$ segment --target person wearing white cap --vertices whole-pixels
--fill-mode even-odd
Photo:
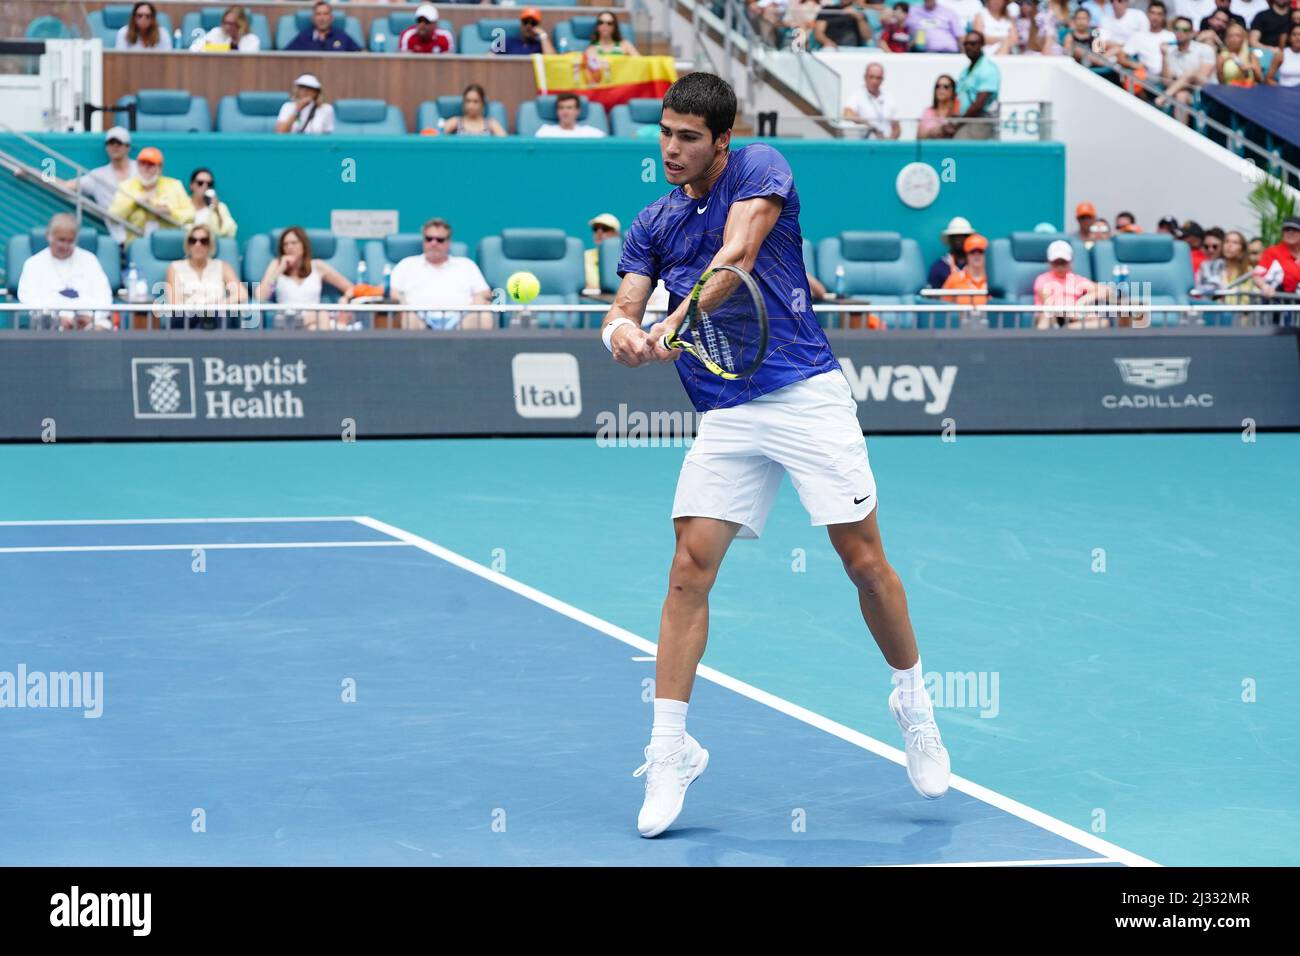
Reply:
[[[275,129],[276,133],[328,134],[334,132],[335,116],[332,105],[322,102],[322,84],[313,74],[301,74],[294,82],[293,98],[282,106],[277,118]]]
[[[454,36],[448,31],[438,27],[439,10],[432,3],[423,3],[417,7],[415,25],[407,28],[399,35],[398,48],[399,52],[418,53],[454,53]]]
[[[599,273],[599,255],[601,243],[606,239],[618,237],[621,233],[621,222],[610,213],[603,213],[589,220],[589,226],[592,230],[594,248],[584,251],[585,275],[586,289],[599,289],[600,284]]]
[[[941,289],[951,273],[965,268],[966,260],[964,246],[966,238],[975,233],[970,221],[963,217],[957,216],[951,219],[946,227],[941,233],[941,237],[948,248],[947,252],[933,263],[929,271],[927,289]]]
[[[105,133],[105,149],[109,162],[105,165],[93,168],[78,179],[69,180],[62,183],[66,188],[76,190],[98,205],[106,209],[111,205],[121,184],[137,174],[137,165],[129,156],[131,137],[129,130],[115,125]],[[126,239],[126,227],[110,222],[107,227],[111,236],[120,246]]]
[[[1074,251],[1070,241],[1058,239],[1049,244],[1046,257],[1050,269],[1036,277],[1033,287],[1035,305],[1063,307],[1063,312],[1038,312],[1035,324],[1037,328],[1049,328],[1053,325],[1089,328],[1108,326],[1109,322],[1103,315],[1086,313],[1071,314],[1070,307],[1090,305],[1096,300],[1097,290],[1094,283],[1072,271]]]

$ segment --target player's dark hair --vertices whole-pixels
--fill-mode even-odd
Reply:
[[[692,72],[675,82],[669,89],[664,97],[662,107],[680,114],[702,117],[715,141],[734,126],[737,107],[736,95],[731,85],[716,75],[704,72]]]

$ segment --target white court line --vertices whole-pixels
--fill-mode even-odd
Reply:
[[[650,655],[657,651],[654,643],[536,589],[516,581],[419,536],[368,516],[356,516],[357,523],[401,540],[473,574],[490,581]],[[1159,866],[1156,863],[1003,795],[953,774],[950,787],[1109,859],[1131,866]],[[700,665],[696,673],[701,677],[835,736],[901,766],[906,765],[903,752],[817,713],[743,682],[705,665]]]
[[[308,522],[351,522],[355,520],[352,516],[320,516],[314,517],[191,518],[98,519],[19,520],[11,521],[0,521],[0,527],[39,526],[147,525],[156,524],[210,524],[233,523],[279,523]]]
[[[0,547],[0,554],[27,554],[93,552],[171,551],[268,549],[327,548],[394,547],[412,547],[408,542],[397,540],[375,541],[293,542],[210,543],[135,545],[62,546]]]
[[[1089,865],[1121,863],[1126,861],[1103,857],[1090,857],[1088,858],[1040,860],[992,861],[953,862],[900,864],[888,864],[874,865],[870,868],[941,868],[1010,867],[1047,866],[1078,865],[1085,864]]]

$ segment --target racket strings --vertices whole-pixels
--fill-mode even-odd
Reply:
[[[755,301],[755,293],[731,271],[720,271],[710,278],[702,287],[692,335],[695,345],[714,363],[729,372],[735,372],[757,362],[762,330],[758,315],[763,303]]]

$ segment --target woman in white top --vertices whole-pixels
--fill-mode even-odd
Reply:
[[[223,12],[221,23],[206,33],[196,37],[190,48],[193,51],[223,51],[256,52],[260,50],[260,39],[256,34],[251,32],[246,11],[240,6],[232,6]]]
[[[258,287],[258,296],[261,301],[273,301],[300,313],[304,327],[310,329],[330,329],[350,325],[350,312],[338,324],[333,313],[307,308],[321,305],[323,284],[327,282],[342,293],[340,301],[347,302],[351,297],[353,285],[349,280],[327,263],[313,259],[310,241],[304,229],[296,225],[284,229],[279,241],[277,255],[268,265]]]
[[[984,54],[1007,54],[1015,51],[1018,43],[1018,34],[1014,23],[1007,11],[1008,0],[987,0],[987,7],[975,15],[972,29],[981,33],[986,40]]]
[[[281,107],[274,130],[278,133],[328,134],[333,132],[335,117],[333,107],[321,101],[322,89],[320,81],[313,74],[302,74],[295,80],[293,98]]]
[[[171,314],[170,328],[206,328],[233,327],[237,321],[237,311],[211,307],[246,302],[246,294],[231,265],[213,256],[215,239],[206,225],[197,225],[190,230],[186,239],[186,258],[172,262],[166,273],[167,299],[170,304],[185,306],[183,310]]]
[[[1300,87],[1300,24],[1293,24],[1287,35],[1287,44],[1281,47],[1274,56],[1267,75],[1267,83],[1287,87]]]
[[[168,33],[161,30],[154,5],[146,0],[134,4],[129,22],[118,29],[114,45],[116,50],[141,49],[168,50],[172,49],[172,38]]]

